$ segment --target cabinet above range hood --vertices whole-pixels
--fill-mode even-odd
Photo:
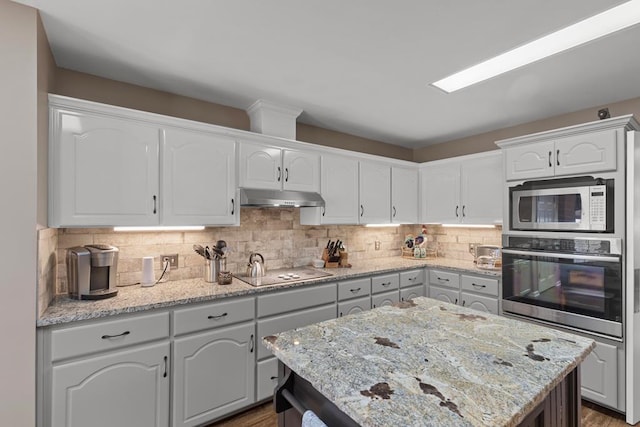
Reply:
[[[308,192],[285,190],[257,189],[240,188],[240,206],[267,207],[325,207],[325,202],[319,193],[312,192]]]

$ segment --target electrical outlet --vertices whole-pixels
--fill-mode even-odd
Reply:
[[[375,250],[380,250],[381,248],[381,242],[377,240],[375,242]]]
[[[161,255],[160,260],[161,258],[161,266],[165,265],[164,264],[164,260],[167,259],[169,260],[169,264],[171,269],[177,269],[178,267],[178,254],[171,254],[169,255]]]
[[[469,251],[472,252],[475,250],[476,243],[469,243]]]

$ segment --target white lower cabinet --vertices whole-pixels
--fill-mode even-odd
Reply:
[[[454,272],[433,269],[428,271],[429,285],[429,289],[428,293],[429,297],[442,301],[494,314],[499,314],[499,280],[498,278],[455,273]]]
[[[259,401],[273,396],[274,390],[278,383],[278,359],[274,357],[273,357],[257,362],[257,377],[256,381],[257,393],[257,400]]]
[[[459,291],[448,288],[445,288],[431,285],[429,288],[429,297],[435,299],[453,304],[458,304],[459,295]]]
[[[489,313],[498,314],[498,303],[497,299],[488,297],[470,294],[465,292],[461,292],[459,304],[465,307],[471,308],[480,311],[484,311]]]
[[[245,407],[254,402],[255,378],[254,374],[255,358],[255,339],[254,322],[219,329],[175,340],[173,352],[173,426],[195,426],[220,417],[235,410]]]
[[[342,317],[347,315],[361,312],[366,311],[371,309],[371,298],[367,296],[367,297],[353,299],[346,301],[338,303],[338,317]]]
[[[375,308],[385,306],[389,306],[399,302],[399,294],[397,290],[395,291],[386,292],[372,295],[371,302],[372,308]]]
[[[610,407],[620,409],[618,406],[618,348],[613,345],[597,342],[596,346],[581,365],[581,377],[582,397]],[[622,376],[621,380],[624,381],[624,376]]]
[[[426,296],[425,291],[425,287],[422,285],[413,286],[400,289],[400,301],[406,301],[422,296]]]
[[[169,371],[168,360],[170,344],[165,342],[83,359],[53,366],[51,378],[51,422],[42,423],[52,427],[81,426],[104,427],[122,426],[151,427],[169,427]]]

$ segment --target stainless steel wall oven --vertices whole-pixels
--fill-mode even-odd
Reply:
[[[621,239],[611,238],[580,238],[568,239],[549,237],[521,236],[504,236],[502,308],[504,312],[524,316],[551,323],[618,338],[623,337],[623,280]]]

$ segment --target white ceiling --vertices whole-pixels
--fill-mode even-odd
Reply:
[[[305,110],[298,121],[411,148],[415,148],[640,96],[640,25],[452,94],[444,93],[427,85],[449,74],[624,2],[596,0],[460,0],[456,1],[428,0],[181,0],[15,0],[39,9],[57,66],[244,109],[260,98]]]

